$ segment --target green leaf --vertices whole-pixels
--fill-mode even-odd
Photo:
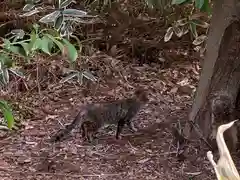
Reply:
[[[195,7],[199,9],[201,9],[204,4],[204,1],[206,0],[195,0]]]
[[[29,56],[30,52],[30,48],[29,43],[23,42],[19,44],[23,47],[23,48],[25,52],[26,56]]]
[[[39,49],[42,49],[42,39],[38,38],[37,38],[34,44],[33,45],[33,46],[32,50],[35,51]]]
[[[44,35],[41,41],[41,50],[45,53],[51,55],[51,49],[53,46],[53,41],[50,41],[52,40],[47,37],[45,36]]]
[[[34,25],[33,23],[33,27],[36,33],[36,35],[39,31],[40,25],[35,23]]]
[[[64,45],[65,43],[65,48],[67,48],[67,53],[69,54],[67,54],[69,59],[71,62],[75,62],[78,56],[77,50],[76,49],[68,40],[64,39],[63,38]]]
[[[59,30],[62,25],[64,18],[62,13],[60,13],[58,17],[56,19],[54,23],[54,28],[58,30]]]
[[[14,118],[12,112],[8,110],[7,110],[3,111],[3,113],[4,117],[7,122],[9,130],[10,129],[12,129],[14,125]]]
[[[79,17],[87,17],[87,12],[81,10],[73,9],[66,9],[62,12],[64,16],[68,16]],[[91,17],[90,15],[89,17]]]
[[[61,12],[59,11],[55,11],[43,17],[39,20],[39,22],[46,23],[46,24],[54,22]]]
[[[71,3],[76,1],[73,0],[66,0],[62,2],[61,3],[60,8],[64,8],[71,4]]]
[[[3,46],[4,48],[9,50],[11,46],[11,42],[7,39],[4,39],[4,43]]]
[[[77,42],[77,43],[80,53],[82,52],[82,44],[78,37],[74,35],[71,35],[71,38],[74,38]]]
[[[196,28],[196,24],[192,22],[188,24],[190,25],[189,26],[190,30],[192,33],[195,39],[198,35]]]
[[[27,56],[25,51],[23,47],[21,46],[17,46],[11,45],[9,50],[14,53],[25,57]]]
[[[203,5],[201,9],[201,11],[207,12],[209,16],[210,14],[211,16],[212,10],[210,6],[209,1],[210,0],[205,0]]]
[[[186,2],[187,1],[189,0],[172,0],[172,5],[177,4],[178,5]]]
[[[38,36],[33,30],[30,36],[30,42],[28,43],[28,47],[26,46],[29,52],[28,53],[30,53],[32,51],[36,50],[36,46],[35,48],[36,44],[36,43]],[[25,44],[23,43],[22,43],[20,44]],[[23,45],[24,49],[25,49],[25,48]]]
[[[7,103],[6,101],[0,100],[0,110],[2,111],[5,121],[7,121],[8,127],[10,129],[12,129],[14,125],[14,119],[11,108],[10,107]]]
[[[54,37],[53,36],[49,34],[45,34],[45,36],[52,40],[52,42],[54,42],[58,47],[61,51],[62,53],[64,46],[64,45]]]
[[[7,54],[3,53],[1,53],[0,56],[0,63],[2,63],[2,65],[3,65],[7,68],[9,68],[13,66],[13,59],[8,56]]]
[[[11,35],[12,33],[14,38],[15,37],[13,41],[14,42],[15,42],[19,39],[23,39],[25,35],[25,33],[23,29],[14,29],[11,31]]]

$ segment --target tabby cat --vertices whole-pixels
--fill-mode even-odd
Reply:
[[[81,111],[78,114],[71,124],[67,125],[64,129],[60,130],[56,135],[51,138],[52,142],[60,141],[75,128],[78,126],[80,127],[82,132],[82,136],[90,142],[92,141],[99,129],[103,127],[108,124],[116,124],[117,126],[116,139],[119,139],[120,134],[125,124],[129,127],[132,132],[136,132],[138,130],[134,126],[131,120],[138,112],[142,105],[145,105],[148,101],[147,93],[143,90],[135,90],[134,97],[126,99],[123,99],[108,103],[91,104],[85,105]]]

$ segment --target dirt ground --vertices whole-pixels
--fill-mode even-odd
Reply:
[[[13,179],[118,179],[172,179],[210,179],[215,178],[212,168],[206,158],[206,151],[208,150],[204,145],[198,142],[186,145],[188,150],[181,154],[182,148],[177,145],[178,140],[174,139],[173,127],[177,127],[183,130],[192,102],[192,94],[187,91],[182,90],[184,86],[177,85],[179,82],[188,81],[191,86],[197,86],[195,80],[199,76],[197,68],[199,62],[189,61],[186,60],[183,64],[179,64],[167,69],[162,69],[157,65],[147,65],[141,66],[122,62],[113,69],[114,79],[105,78],[100,84],[86,83],[81,86],[73,83],[67,84],[52,84],[47,88],[39,92],[26,93],[16,92],[14,101],[25,102],[27,108],[32,109],[32,116],[24,121],[24,127],[20,131],[3,136],[0,140],[0,176],[2,180]],[[80,133],[76,130],[65,140],[59,143],[53,144],[48,141],[50,137],[66,123],[70,122],[76,114],[80,106],[85,103],[107,101],[130,96],[134,87],[140,87],[147,88],[149,92],[149,103],[143,107],[134,119],[134,123],[140,131],[133,134],[126,129],[121,140],[115,140],[114,135],[116,127],[109,127],[100,132],[96,144],[88,144],[82,141]],[[98,60],[106,64],[113,60],[106,57]]]

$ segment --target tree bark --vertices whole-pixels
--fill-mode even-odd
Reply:
[[[220,125],[234,119],[233,111],[234,111],[240,83],[240,23],[238,17],[238,5],[237,0],[216,0],[213,9],[213,15],[211,21],[209,33],[208,37],[204,62],[199,84],[193,105],[189,117],[190,123],[186,126],[185,133],[188,138],[194,138],[199,137],[207,140],[210,136],[214,135],[213,131]],[[231,129],[227,132],[232,132],[235,130]]]

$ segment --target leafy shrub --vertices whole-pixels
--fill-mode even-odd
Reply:
[[[66,56],[69,61],[71,68],[74,68],[75,63],[78,56],[78,52],[74,45],[70,42],[70,38],[75,38],[77,41],[81,51],[81,43],[77,37],[73,35],[74,27],[75,24],[84,23],[92,23],[87,19],[96,17],[87,14],[87,12],[75,9],[67,9],[67,5],[68,6],[75,1],[71,0],[58,0],[58,7],[51,13],[46,15],[38,21],[52,26],[53,28],[43,29],[42,30],[38,24],[34,24],[32,31],[29,33],[24,32],[24,30],[20,29],[13,30],[10,34],[8,34],[7,38],[3,39],[3,44],[1,44],[2,49],[0,51],[0,87],[9,84],[9,72],[22,78],[25,76],[21,73],[15,65],[13,58],[19,56],[24,57],[27,61],[27,63],[31,63],[31,59],[39,52],[45,53],[51,55],[59,51],[65,56]],[[22,10],[26,12],[20,16],[24,17],[29,16],[40,12],[44,9],[40,7],[40,0],[29,0]],[[89,72],[85,71],[83,72],[75,70],[72,70],[68,76],[60,82],[64,82],[76,76],[81,83],[82,78],[84,77],[93,81],[96,81],[96,78]]]
[[[170,6],[172,7],[176,7],[176,5],[181,5],[182,10],[183,14],[176,14],[177,19],[172,19],[172,17],[175,17],[170,13],[169,13],[165,15],[167,20],[169,24],[171,24],[167,30],[163,41],[168,42],[175,34],[177,37],[181,37],[186,34],[190,33],[191,36],[193,40],[192,44],[196,46],[195,47],[194,50],[200,52],[201,55],[203,55],[205,48],[204,43],[207,38],[206,34],[207,34],[209,26],[208,22],[209,18],[210,17],[207,16],[211,14],[210,3],[212,2],[208,0],[195,0],[191,1],[187,0],[174,0],[170,1],[162,0],[145,0],[148,6],[152,8],[163,9],[165,9]],[[199,33],[198,27],[204,30],[204,33]],[[206,14],[202,13],[202,11],[208,13],[208,15]],[[172,13],[179,13],[176,11]]]
[[[2,100],[0,100],[0,110],[2,113],[4,117],[5,122],[7,123],[7,127],[10,129],[12,129],[14,125],[14,119],[11,108],[7,103],[6,101]],[[2,128],[4,127],[6,126],[2,126]]]

